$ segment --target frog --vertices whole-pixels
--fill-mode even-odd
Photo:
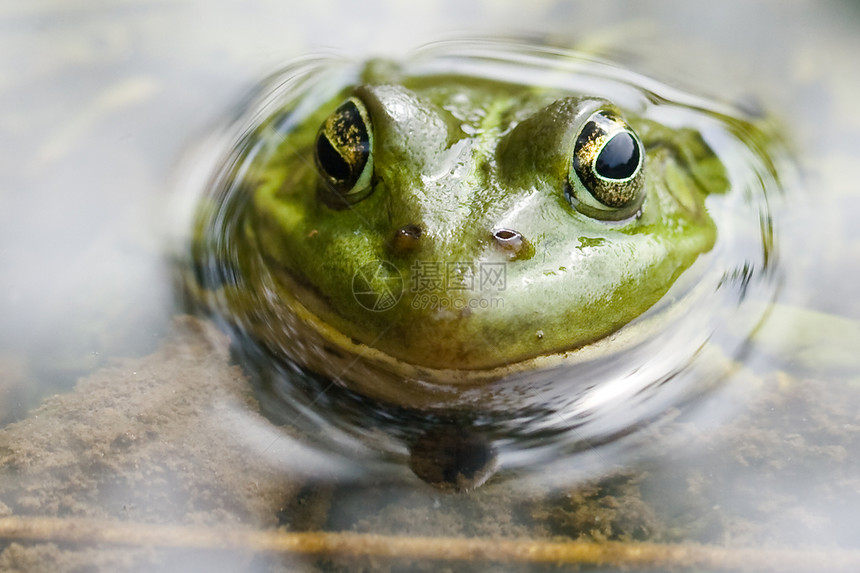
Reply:
[[[416,74],[393,62],[372,60],[356,77],[323,101],[281,108],[245,136],[244,151],[218,183],[223,191],[240,197],[230,209],[230,250],[236,263],[208,301],[277,355],[371,398],[421,408],[456,404],[469,390],[486,388],[512,375],[570,362],[603,345],[661,300],[687,269],[716,243],[717,230],[705,200],[731,188],[725,167],[697,128],[662,124],[639,109],[627,109],[601,95],[542,86],[527,82],[454,73]],[[202,209],[197,225],[204,230],[225,219],[224,211]]]

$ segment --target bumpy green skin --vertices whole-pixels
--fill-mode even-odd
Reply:
[[[257,249],[277,283],[326,324],[349,337],[404,362],[431,368],[471,370],[502,367],[525,359],[577,348],[610,334],[651,307],[700,254],[712,248],[717,232],[703,205],[708,193],[724,191],[728,185],[723,167],[695,131],[671,129],[621,111],[646,148],[645,199],[639,215],[619,223],[591,219],[574,209],[564,195],[575,138],[596,98],[462,77],[405,78],[376,76],[371,83],[348,89],[321,107],[282,141],[264,126],[258,133],[274,151],[260,157],[242,185],[251,195],[241,228],[249,249]],[[375,135],[373,192],[347,209],[335,209],[321,200],[313,150],[318,128],[338,105],[355,93],[367,104]],[[470,289],[412,289],[416,262],[434,264],[505,264],[504,290],[494,286],[481,289],[478,276]],[[385,260],[402,273],[404,291],[399,302],[385,311],[366,310],[353,295],[353,279],[360,268]],[[492,235],[498,228],[518,231],[529,245],[515,257],[497,245]],[[414,249],[395,249],[395,233],[406,225],[417,225],[424,231]],[[470,308],[439,308],[430,301],[475,301]],[[251,276],[245,278],[247,289],[265,288]]]

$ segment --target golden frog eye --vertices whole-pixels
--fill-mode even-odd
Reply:
[[[315,144],[315,159],[318,170],[322,178],[324,189],[329,195],[351,204],[366,196],[371,188],[373,169],[373,131],[368,112],[364,104],[357,97],[352,97],[337,108],[325,121],[318,132]]]
[[[608,111],[598,111],[590,116],[577,136],[570,168],[568,197],[574,207],[587,216],[605,220],[621,220],[635,215],[644,199],[644,173],[645,153],[639,137],[621,118]]]

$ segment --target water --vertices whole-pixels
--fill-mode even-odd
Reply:
[[[0,378],[0,516],[44,516],[145,526],[148,533],[172,539],[177,550],[148,549],[140,531],[124,534],[127,545],[100,544],[86,526],[72,545],[25,541],[0,544],[0,570],[34,570],[46,562],[68,571],[81,564],[104,570],[128,569],[130,560],[149,570],[327,570],[386,569],[389,561],[344,555],[345,547],[375,547],[362,538],[322,559],[247,551],[213,552],[184,536],[191,526],[203,526],[211,548],[238,543],[213,541],[209,527],[248,533],[282,524],[291,531],[334,531],[484,540],[502,564],[458,560],[456,570],[541,570],[555,567],[515,562],[492,537],[590,539],[697,551],[701,542],[717,556],[698,569],[855,570],[857,497],[857,326],[860,310],[855,294],[860,246],[853,214],[860,193],[851,174],[860,145],[860,122],[854,106],[860,83],[852,57],[857,51],[857,11],[852,3],[741,3],[713,6],[696,3],[548,3],[526,7],[425,4],[418,19],[403,6],[372,5],[345,24],[335,4],[314,7],[261,3],[250,9],[189,3],[146,5],[5,7],[0,116],[2,202]],[[306,424],[292,432],[277,420],[291,387],[252,387],[217,332],[190,321],[171,325],[173,288],[165,228],[191,165],[206,177],[215,167],[193,149],[211,149],[206,137],[226,122],[251,85],[302,53],[341,52],[358,61],[370,53],[401,57],[408,48],[461,31],[497,34],[523,30],[546,40],[592,50],[617,63],[619,76],[657,77],[672,102],[679,94],[697,94],[736,113],[764,109],[780,121],[802,176],[784,178],[785,164],[734,174],[753,189],[785,187],[787,194],[737,194],[709,204],[714,216],[733,222],[740,245],[720,243],[691,270],[730,269],[730,289],[705,288],[726,297],[693,306],[710,325],[709,311],[736,302],[747,285],[739,326],[723,315],[719,334],[707,335],[720,354],[654,362],[655,378],[681,363],[688,368],[659,389],[644,388],[639,408],[580,427],[532,412],[469,426],[463,456],[495,452],[497,474],[469,494],[441,494],[412,475],[399,410],[382,410],[330,389],[321,396],[333,402],[300,406]],[[730,128],[713,140],[740,165],[757,165],[771,148],[756,149],[752,162]],[[407,551],[393,569],[438,570],[440,563]],[[378,417],[373,428],[358,427],[355,420],[370,411]],[[768,312],[752,304],[776,299],[780,312]],[[418,446],[451,439],[438,430]],[[625,561],[615,556],[602,567],[613,571]],[[60,540],[56,527],[35,537]],[[566,396],[569,410],[589,405]],[[179,524],[185,530],[168,534],[160,526]],[[657,570],[679,564],[666,556]]]
[[[417,51],[401,64],[374,64],[387,70],[395,66],[415,86],[447,86],[460,76],[502,82],[515,78],[530,88],[554,94],[548,102],[568,95],[604,98],[630,116],[644,118],[676,130],[696,130],[726,169],[725,179],[707,179],[707,207],[718,229],[718,242],[684,273],[656,306],[599,345],[592,344],[549,367],[506,368],[509,372],[460,387],[429,371],[411,376],[384,365],[382,374],[363,367],[366,355],[333,356],[324,348],[337,344],[313,334],[291,306],[320,307],[278,272],[280,253],[267,251],[267,242],[280,240],[284,252],[300,249],[305,238],[248,236],[247,227],[269,224],[253,213],[257,188],[272,185],[267,172],[284,165],[287,182],[276,185],[301,195],[317,191],[298,173],[313,162],[311,150],[284,142],[301,141],[308,122],[315,133],[320,102],[338,98],[365,73],[360,65],[316,59],[291,65],[257,88],[237,122],[224,131],[221,149],[214,145],[215,175],[202,181],[196,213],[185,225],[197,231],[180,263],[188,268],[186,288],[208,314],[234,334],[237,359],[256,382],[260,402],[272,420],[290,434],[321,436],[318,448],[339,453],[369,471],[391,471],[385,463],[425,467],[428,459],[443,458],[439,468],[426,468],[416,473],[453,476],[439,485],[455,485],[459,463],[468,469],[460,487],[472,487],[489,476],[483,467],[543,469],[551,459],[572,467],[582,466],[582,455],[614,463],[620,454],[609,454],[607,448],[631,450],[640,442],[636,432],[680,404],[700,398],[729,378],[752,330],[760,325],[781,281],[773,204],[780,203],[798,176],[782,140],[766,117],[746,117],[740,109],[687,93],[582,54],[532,46],[521,42],[485,40],[439,43]],[[380,331],[361,340],[373,347],[396,320],[412,320],[402,306],[432,296],[406,287],[417,263],[408,260],[401,267],[385,262],[399,288],[390,307],[372,308],[357,320],[370,332],[380,320]],[[499,300],[517,321],[516,289],[521,288],[514,263],[509,268],[510,290],[472,293],[482,299]],[[460,439],[470,443],[481,463],[448,452]],[[348,277],[330,287],[319,285],[327,297],[356,287]],[[362,217],[355,233],[384,233]],[[668,137],[686,153],[694,153],[679,131]],[[305,264],[319,267],[327,256],[320,249]],[[651,158],[651,177],[660,177],[659,154]],[[607,470],[604,464],[588,463],[592,474]],[[711,177],[706,163],[688,166]],[[546,257],[557,247],[543,247],[536,260]],[[347,297],[347,313],[358,303]],[[374,295],[372,282],[360,287]],[[397,256],[384,249],[376,257]],[[510,89],[499,83],[494,92]],[[435,320],[430,312],[422,321]]]

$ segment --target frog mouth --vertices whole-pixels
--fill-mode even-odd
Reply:
[[[416,364],[374,346],[351,337],[336,327],[317,310],[322,303],[317,292],[290,279],[290,288],[279,289],[279,295],[289,313],[284,319],[290,340],[284,340],[275,350],[296,363],[345,387],[376,399],[398,404],[417,407],[447,407],[473,402],[477,395],[492,394],[508,379],[527,378],[527,373],[562,367],[567,368],[608,357],[621,349],[635,346],[653,335],[655,330],[682,317],[698,297],[692,292],[644,320],[638,320],[607,336],[581,347],[534,356],[487,368],[440,368]],[[295,339],[302,340],[301,345],[294,344]],[[305,304],[309,299],[315,302]]]

